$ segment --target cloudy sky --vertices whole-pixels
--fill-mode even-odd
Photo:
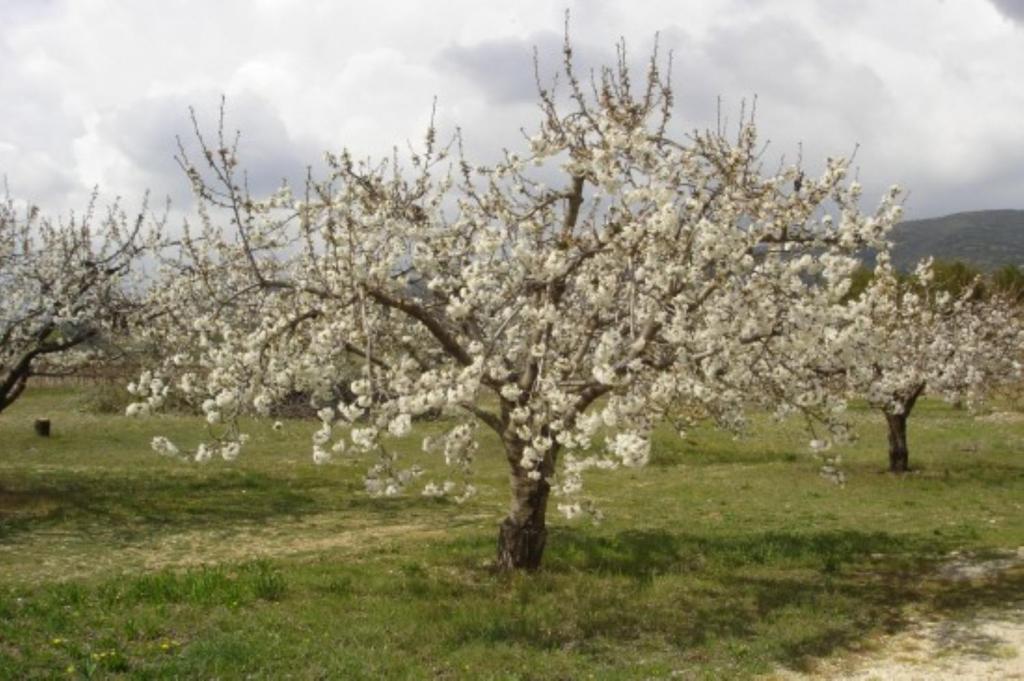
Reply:
[[[472,156],[489,157],[496,148],[521,144],[520,128],[537,122],[531,54],[537,46],[543,75],[557,70],[564,10],[571,11],[571,33],[583,69],[611,62],[620,35],[640,61],[658,32],[663,47],[673,50],[678,126],[689,129],[713,124],[719,96],[727,114],[756,94],[759,125],[776,153],[792,155],[801,143],[805,160],[857,151],[857,165],[869,198],[894,182],[909,188],[908,215],[918,218],[971,209],[1024,207],[1024,0],[558,0],[447,0],[443,2],[315,0],[0,0],[0,174],[6,175],[11,192],[59,212],[82,204],[91,187],[98,184],[105,196],[138,197],[147,188],[187,205],[185,181],[173,160],[176,135],[189,135],[188,106],[195,105],[203,125],[212,131],[221,94],[227,95],[229,126],[243,131],[242,160],[262,187],[298,175],[326,151],[348,147],[362,154],[378,154],[421,136],[435,96],[441,127],[462,126]]]

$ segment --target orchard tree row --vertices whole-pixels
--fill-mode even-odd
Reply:
[[[130,326],[137,342],[166,350],[129,389],[137,396],[128,413],[142,415],[159,409],[173,396],[204,414],[210,436],[191,452],[158,435],[155,450],[195,461],[237,457],[247,439],[238,417],[263,415],[296,393],[307,395],[321,422],[310,447],[318,465],[340,456],[365,457],[367,493],[473,496],[472,462],[479,455],[505,458],[512,502],[498,534],[497,565],[503,569],[536,569],[542,561],[550,496],[567,516],[597,513],[583,490],[587,470],[641,467],[650,458],[650,430],[665,419],[684,429],[700,419],[738,430],[752,407],[807,418],[817,450],[848,437],[841,412],[850,397],[864,398],[883,412],[889,425],[891,471],[908,470],[907,419],[925,391],[952,400],[975,400],[993,385],[1017,377],[1021,335],[1017,310],[1002,298],[938,287],[931,263],[922,263],[912,277],[899,277],[890,264],[887,236],[901,214],[901,192],[893,187],[865,214],[860,189],[844,159],[828,158],[817,175],[797,164],[768,169],[753,116],[743,115],[735,130],[676,132],[670,81],[656,52],[636,83],[621,47],[619,62],[581,82],[567,41],[560,88],[538,88],[539,118],[521,150],[503,150],[496,162],[481,164],[466,156],[458,133],[444,142],[432,125],[418,151],[373,161],[359,160],[346,151],[327,155],[328,172],[298,188],[255,197],[247,188],[236,137],[195,131],[200,153],[178,157],[198,201],[194,216],[170,240],[115,211],[62,222],[42,221],[30,210],[23,219],[10,201],[0,213],[0,409],[17,398],[41,357],[49,367],[80,363],[88,340],[118,325]],[[393,442],[410,434],[416,417],[440,411],[450,416],[446,433],[423,440],[453,471],[447,479],[428,480],[399,459]],[[478,452],[477,435],[484,428],[496,434],[502,450]],[[871,278],[856,275],[866,250],[879,254]],[[142,257],[153,265],[149,280],[137,284],[130,275]]]

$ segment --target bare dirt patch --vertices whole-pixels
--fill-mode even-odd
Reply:
[[[824,664],[809,675],[789,675],[785,678],[840,679],[855,681],[883,680],[888,681],[947,681],[1024,679],[1024,601],[1007,612],[973,617],[964,621],[934,620],[917,622],[909,629],[885,640],[872,652]]]
[[[785,671],[774,674],[768,678],[783,680],[812,679],[841,679],[853,681],[923,681],[1024,680],[1024,593],[1019,598],[1011,599],[1002,607],[985,609],[963,617],[945,619],[908,613],[910,626],[901,632],[871,642],[868,651],[819,661],[809,673]],[[1024,570],[1024,546],[1014,552],[981,560],[955,552],[931,578],[949,584],[964,583],[983,584],[997,580],[1013,572]]]

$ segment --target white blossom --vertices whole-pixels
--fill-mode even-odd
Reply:
[[[194,457],[194,460],[199,463],[204,463],[210,460],[213,454],[212,450],[204,443],[200,443],[197,447]]]
[[[169,456],[178,456],[180,453],[179,449],[168,438],[161,436],[156,436],[152,438],[151,447],[157,453]]]
[[[685,423],[706,419],[733,430],[743,426],[745,410],[760,403],[781,414],[798,411],[833,428],[848,392],[830,371],[863,351],[875,321],[863,322],[864,305],[845,300],[860,251],[872,247],[885,259],[887,234],[900,215],[898,191],[888,192],[870,215],[857,211],[861,187],[847,180],[848,161],[828,158],[817,178],[795,165],[769,172],[760,160],[762,146],[754,121],[744,118],[733,132],[709,131],[673,138],[661,118],[671,110],[672,95],[657,68],[648,72],[648,96],[637,96],[615,69],[603,73],[596,100],[583,88],[572,97],[542,97],[543,122],[522,154],[511,150],[487,167],[464,158],[447,174],[433,128],[411,168],[395,167],[396,160],[360,161],[347,152],[327,155],[328,176],[312,179],[301,208],[277,198],[246,195],[236,167],[213,157],[191,176],[201,209],[187,248],[153,292],[151,307],[189,310],[189,324],[172,315],[157,317],[149,338],[189,354],[182,364],[203,367],[183,397],[232,434],[240,416],[302,393],[315,405],[336,404],[318,414],[324,426],[313,438],[314,457],[326,451],[335,417],[348,425],[352,448],[369,459],[364,488],[372,495],[400,495],[415,479],[383,436],[408,435],[414,416],[443,414],[453,421],[444,433],[423,440],[424,451],[437,452],[460,480],[457,490],[430,483],[421,491],[469,499],[480,428],[490,429],[514,480],[508,523],[521,524],[542,485],[552,484],[568,514],[600,517],[592,503],[581,498],[585,473],[645,465],[651,458],[650,430],[665,417]],[[181,374],[182,366],[166,361],[149,378]],[[588,451],[596,437],[607,442],[607,454]],[[228,205],[232,226],[211,196]]]
[[[411,417],[407,414],[400,414],[400,415],[391,420],[388,426],[389,433],[396,437],[402,437],[409,433],[411,426]]]
[[[38,207],[30,205],[22,212],[17,201],[5,193],[0,196],[0,413],[22,396],[31,376],[44,373],[70,373],[111,356],[109,350],[141,324],[148,313],[137,294],[142,288],[138,264],[157,247],[160,239],[159,223],[151,230],[145,228],[147,207],[143,201],[138,218],[116,203],[100,211],[95,192],[85,210],[57,219],[46,216]],[[140,415],[163,405],[169,388],[148,371],[129,387],[129,394],[146,397],[145,404],[125,410],[128,416]]]

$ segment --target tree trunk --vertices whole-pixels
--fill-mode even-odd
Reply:
[[[905,473],[909,468],[909,454],[907,440],[907,420],[909,414],[905,411],[897,414],[886,412],[885,414],[888,426],[889,454],[889,471],[893,473]]]
[[[497,568],[502,571],[517,570],[533,571],[539,568],[545,546],[547,533],[545,521],[550,485],[545,479],[531,480],[527,475],[525,470],[516,463],[510,473],[510,483],[512,495],[512,501],[509,514],[500,525],[497,550]]]
[[[892,406],[883,410],[888,424],[889,454],[889,471],[893,473],[903,473],[909,471],[909,452],[907,438],[907,421],[918,399],[924,392],[926,384],[922,382],[914,386],[905,393],[897,393]]]
[[[0,412],[2,412],[14,402],[24,392],[29,374],[28,364],[22,371],[20,365],[0,379]]]

